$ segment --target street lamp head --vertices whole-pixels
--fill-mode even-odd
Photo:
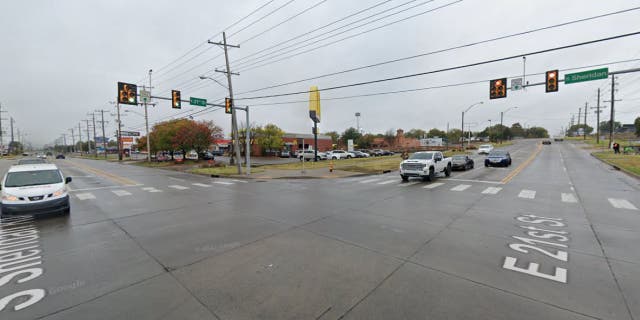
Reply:
[[[204,80],[208,78],[206,76],[202,76],[202,75],[198,77],[202,80]]]

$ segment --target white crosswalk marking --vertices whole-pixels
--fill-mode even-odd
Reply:
[[[498,187],[489,187],[482,191],[482,194],[496,194],[502,190],[502,188]]]
[[[445,184],[441,182],[436,182],[438,183],[433,183],[425,186],[422,188],[427,189],[433,189],[443,185]]]
[[[231,182],[219,181],[214,181],[213,183],[217,184],[226,185],[232,185],[235,184]]]
[[[534,199],[536,194],[536,191],[523,189],[519,194],[518,197],[523,198],[530,199]]]
[[[232,181],[242,183],[248,183],[248,181],[235,179],[230,180]]]
[[[375,182],[381,180],[379,179],[370,179],[366,180],[360,181],[360,183],[364,183],[363,184]]]
[[[76,194],[76,196],[79,200],[83,200],[96,199],[96,197],[91,193],[80,193]]]
[[[562,192],[561,197],[562,202],[573,203],[577,203],[577,200],[575,196],[571,193],[563,193]]]
[[[638,210],[638,208],[630,202],[628,200],[622,199],[608,198],[608,200],[613,207],[616,208],[621,209]]]
[[[452,191],[463,191],[472,186],[470,185],[465,184],[461,184],[449,189]]]
[[[381,182],[376,183],[379,185],[384,185],[392,183],[397,182],[397,179],[393,179],[395,180],[389,180]]]
[[[192,185],[200,187],[211,187],[211,185],[200,183],[193,183]]]
[[[169,185],[168,187],[179,190],[185,190],[190,188],[188,187],[187,187],[179,185]]]
[[[164,191],[157,189],[153,187],[145,187],[143,188],[142,189],[142,190],[153,193],[157,193],[162,192]]]
[[[111,190],[113,191],[111,192],[120,197],[124,196],[128,196],[132,195],[131,193],[125,190]]]
[[[403,183],[397,185],[400,187],[406,187],[414,185],[420,183],[418,182],[406,182],[408,183]]]

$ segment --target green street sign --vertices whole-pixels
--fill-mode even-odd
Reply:
[[[608,68],[602,68],[586,71],[576,73],[566,74],[564,78],[564,83],[567,84],[582,82],[595,80],[606,79],[608,76]]]
[[[206,107],[206,99],[191,97],[190,98],[190,105],[192,105]]]

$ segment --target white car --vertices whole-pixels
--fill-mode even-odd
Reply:
[[[3,178],[0,192],[2,201],[1,206],[1,216],[31,214],[50,214],[57,213],[68,214],[70,211],[69,196],[67,190],[66,185],[72,181],[71,177],[64,177],[60,170],[53,164],[32,164],[28,165],[17,165],[10,168]]]
[[[439,151],[427,151],[425,152],[415,152],[406,160],[402,161],[399,168],[401,178],[404,182],[408,181],[410,177],[419,177],[426,181],[433,181],[435,178],[437,173],[443,172],[447,178],[451,175],[452,167],[452,157],[446,157]]]
[[[484,144],[486,145],[480,145],[478,149],[478,154],[489,154],[494,148],[493,146],[489,144]]]
[[[353,153],[342,150],[333,150],[327,152],[327,158],[330,159],[336,160],[341,159],[348,159],[355,158],[355,156]]]
[[[298,159],[303,160],[303,159],[307,161],[313,160],[315,155],[315,151],[313,150],[304,150],[303,152],[301,151],[300,150],[297,156]],[[318,151],[317,156],[317,160],[326,160],[327,158],[326,154],[322,153],[323,152]]]

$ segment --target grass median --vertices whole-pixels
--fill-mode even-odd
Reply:
[[[604,161],[610,164],[618,167],[624,170],[634,174],[640,177],[640,155],[622,154],[615,154],[611,151],[605,151],[601,152],[594,152],[593,155],[599,159]]]

